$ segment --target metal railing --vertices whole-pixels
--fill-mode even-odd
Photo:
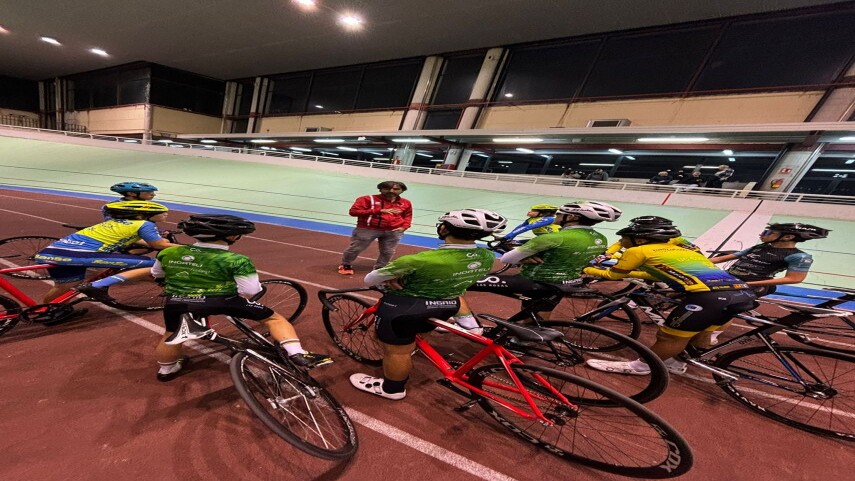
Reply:
[[[680,185],[666,185],[609,181],[572,180],[556,176],[501,174],[419,167],[314,155],[309,155],[263,147],[256,149],[199,144],[166,140],[145,140],[87,133],[55,130],[8,125],[0,125],[0,128],[48,133],[97,140],[143,144],[167,149],[172,148],[184,148],[198,150],[255,155],[378,169],[453,177],[544,185],[557,185],[573,187],[583,187],[630,191],[688,194],[724,198],[739,198],[791,202],[855,205],[855,197],[843,196],[708,188]]]

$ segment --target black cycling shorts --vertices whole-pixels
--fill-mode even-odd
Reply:
[[[174,332],[180,328],[181,316],[186,313],[191,313],[200,317],[214,315],[224,315],[258,321],[266,319],[274,315],[273,310],[261,304],[246,299],[236,294],[221,296],[179,296],[167,295],[163,314],[167,332]]]
[[[531,309],[538,312],[543,311],[552,311],[558,305],[565,295],[562,289],[572,289],[577,287],[583,282],[579,279],[573,279],[560,283],[550,283],[532,280],[520,275],[489,275],[471,286],[466,290],[484,292],[489,292],[509,297],[520,298],[524,309]]]
[[[755,293],[748,289],[692,293],[686,294],[681,303],[673,309],[661,329],[665,333],[681,337],[692,337],[696,334],[703,331],[714,330],[728,321],[736,314],[752,309],[757,305]]]
[[[433,318],[445,320],[457,313],[460,307],[460,302],[458,298],[450,299],[431,299],[401,296],[386,294],[381,298],[379,307],[375,314],[375,326],[378,338],[381,342],[392,345],[406,345],[415,342],[415,335],[431,331],[436,327],[427,320]]]

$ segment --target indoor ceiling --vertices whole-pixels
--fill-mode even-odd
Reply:
[[[614,0],[603,2],[580,0],[318,0],[314,11],[303,11],[295,0],[137,0],[130,2],[95,0],[0,0],[0,75],[39,80],[139,61],[149,61],[221,79],[239,78],[497,46],[578,35],[733,16],[840,2],[816,0]],[[361,29],[346,31],[335,21],[343,13],[357,14],[364,20]],[[57,39],[61,46],[40,42],[41,35]],[[103,49],[110,56],[102,57],[88,51],[93,48]]]

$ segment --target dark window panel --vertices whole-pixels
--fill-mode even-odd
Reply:
[[[307,111],[314,112],[329,112],[345,110],[354,110],[356,97],[364,67],[356,67],[315,73],[312,84]]]
[[[237,94],[239,96],[235,115],[249,115],[254,91],[254,81],[245,81],[243,82],[239,82]]]
[[[438,79],[438,83],[432,104],[436,105],[451,104],[460,104],[468,101],[473,87],[481,68],[485,56],[484,52],[476,54],[446,58],[442,73]]]
[[[428,130],[437,130],[456,129],[463,109],[451,109],[449,110],[437,110],[427,112],[427,115],[423,129]]]
[[[38,82],[10,77],[0,76],[0,107],[17,110],[35,112],[39,111],[38,86]]]
[[[729,26],[693,90],[697,91],[746,88],[794,86],[827,83],[833,81],[841,72],[852,55],[855,42],[855,9],[819,14],[736,22]]]
[[[611,37],[606,43],[580,96],[587,97],[599,97],[682,92],[686,89],[693,75],[699,67],[717,37],[720,26],[709,26],[700,28]]]
[[[246,133],[248,128],[248,119],[244,118],[245,119],[239,119],[234,121],[231,129],[231,133]]]
[[[409,105],[414,87],[420,73],[423,61],[419,59],[395,64],[370,66],[366,67],[359,90],[356,109],[395,108],[405,107]]]
[[[601,40],[593,40],[553,46],[526,47],[513,49],[506,72],[494,100],[509,100],[504,94],[511,94],[513,100],[530,100],[563,99],[573,97],[583,81],[596,55]]]
[[[304,74],[306,75],[273,77],[269,80],[273,83],[268,113],[274,114],[291,113],[301,113],[307,110],[306,106],[309,94],[309,90],[311,83],[311,74]],[[248,86],[250,100],[252,95],[252,87]],[[247,106],[245,111],[249,112],[249,106]]]

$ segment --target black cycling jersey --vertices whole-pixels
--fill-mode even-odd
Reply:
[[[738,258],[727,270],[727,272],[747,282],[771,279],[779,272],[785,271],[808,272],[813,261],[812,256],[796,248],[782,248],[774,247],[769,244],[758,244],[748,249],[735,253]]]

